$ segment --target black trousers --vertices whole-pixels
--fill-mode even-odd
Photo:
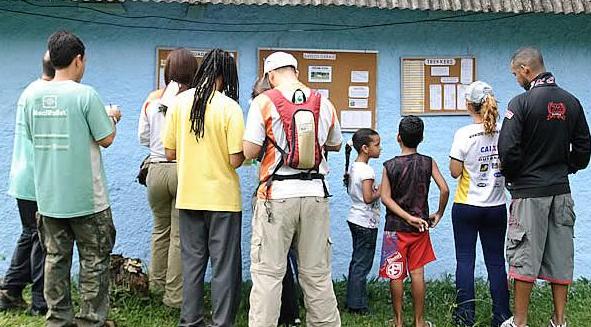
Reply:
[[[47,306],[43,296],[44,280],[44,263],[45,255],[40,242],[38,232],[36,219],[37,203],[29,200],[17,199],[17,203],[21,220],[22,227],[22,231],[13,254],[10,265],[4,278],[4,282],[2,289],[6,290],[10,295],[16,296],[20,296],[27,284],[32,283],[32,300],[34,308],[44,308]]]

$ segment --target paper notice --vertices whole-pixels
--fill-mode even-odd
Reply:
[[[447,66],[432,66],[431,69],[431,76],[449,76],[449,67]]]
[[[438,84],[431,84],[429,89],[430,109],[431,110],[441,110],[442,108],[442,85]]]
[[[445,84],[444,87],[444,110],[456,110],[456,85],[450,84]]]
[[[466,110],[465,92],[467,87],[467,85],[459,84],[457,86],[457,109],[460,110]]]
[[[159,70],[159,74],[158,83],[160,89],[164,88],[166,86],[165,81],[164,70],[164,66],[161,66]]]
[[[468,58],[464,58],[462,59],[461,60],[461,81],[459,81],[463,84],[469,84],[473,82],[473,59]]]
[[[354,83],[368,83],[369,81],[369,71],[351,71],[351,82]]]
[[[352,129],[367,128],[371,128],[372,124],[372,111],[363,111],[341,110],[341,127],[344,129]]]
[[[327,89],[317,89],[318,93],[320,93],[322,97],[327,98],[328,100],[329,96],[329,90]]]
[[[336,60],[336,54],[332,53],[304,53],[303,55],[304,59],[315,60]]]
[[[368,99],[360,99],[350,98],[349,101],[349,108],[362,109],[367,109],[368,107]]]
[[[455,59],[451,58],[429,58],[425,59],[425,65],[432,66],[451,66],[455,65]]]
[[[350,98],[368,98],[369,96],[369,87],[365,86],[349,86],[348,94]]]
[[[332,82],[332,66],[309,66],[308,69],[308,80],[309,82],[318,83],[328,83]]]
[[[441,83],[445,84],[446,83],[459,83],[459,77],[441,77]]]

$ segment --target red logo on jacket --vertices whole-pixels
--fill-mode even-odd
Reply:
[[[567,109],[564,103],[549,102],[547,108],[548,111],[547,120],[566,120],[566,117]]]

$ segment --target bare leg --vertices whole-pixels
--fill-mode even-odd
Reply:
[[[399,327],[403,327],[403,303],[404,287],[403,280],[390,280],[390,288],[392,300],[392,305],[394,316],[395,326]]]
[[[531,291],[533,287],[533,283],[515,280],[515,293],[514,295],[515,299],[514,312],[514,321],[517,326],[527,326],[528,311]]]
[[[554,311],[552,319],[554,323],[560,325],[565,323],[565,308],[567,300],[568,289],[568,285],[552,284],[553,301],[554,305]]]
[[[415,326],[419,327],[423,327],[425,325],[424,314],[424,307],[426,287],[424,277],[424,269],[421,267],[410,272],[411,278],[411,288],[413,301],[415,322]]]

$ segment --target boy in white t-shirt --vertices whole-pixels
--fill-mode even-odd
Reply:
[[[379,134],[371,129],[364,128],[358,130],[346,146],[346,172],[344,176],[344,183],[351,198],[352,203],[348,218],[348,223],[352,236],[353,250],[347,282],[347,307],[351,313],[366,315],[369,311],[367,291],[366,287],[368,274],[371,269],[375,252],[380,210],[379,202],[380,194],[379,186],[375,184],[375,172],[368,164],[369,158],[378,158],[381,151]],[[353,146],[359,154],[349,169],[349,158]]]

